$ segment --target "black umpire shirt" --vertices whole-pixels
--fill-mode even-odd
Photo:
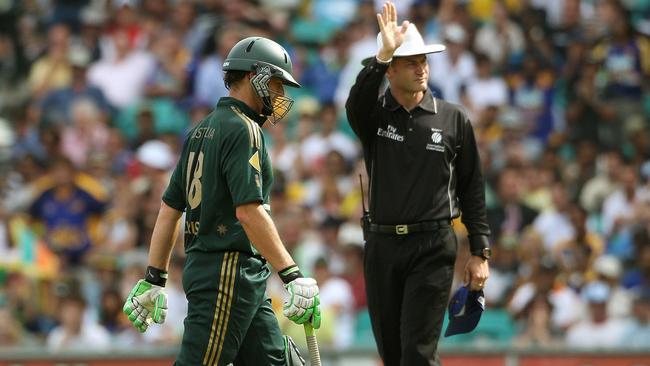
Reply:
[[[481,169],[480,159],[472,127],[466,114],[456,105],[434,98],[431,91],[427,90],[420,104],[411,111],[405,110],[392,96],[389,89],[380,97],[378,93],[389,65],[378,63],[374,57],[359,74],[346,103],[347,116],[352,128],[361,141],[367,170],[370,178],[370,217],[374,224],[397,225],[456,218],[462,213],[462,220],[468,231],[471,250],[478,250],[489,246],[488,241],[489,229],[486,218],[484,180]]]

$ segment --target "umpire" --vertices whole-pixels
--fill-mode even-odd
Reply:
[[[472,255],[465,266],[465,280],[474,291],[482,288],[489,274],[488,261],[490,254],[488,240],[489,230],[486,220],[484,185],[479,155],[470,121],[458,106],[434,98],[427,86],[429,73],[426,54],[444,51],[444,45],[426,45],[415,27],[407,21],[398,26],[395,6],[388,1],[377,18],[380,29],[378,53],[359,74],[346,103],[347,116],[354,131],[361,141],[370,182],[370,208],[362,220],[366,235],[365,270],[368,305],[373,331],[380,355],[387,366],[402,365],[439,365],[437,345],[450,292],[458,243],[449,221],[462,214],[462,220],[468,230]],[[385,75],[390,87],[382,96],[378,95]]]

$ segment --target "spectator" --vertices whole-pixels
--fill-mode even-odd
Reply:
[[[86,253],[90,250],[92,244],[90,219],[104,213],[106,202],[105,193],[97,181],[87,176],[78,174],[71,161],[64,158],[58,158],[52,162],[48,179],[53,183],[45,186],[41,193],[37,195],[29,210],[31,217],[44,225],[43,237],[50,249],[59,254],[63,268],[72,268],[69,266],[78,266],[82,264]]]
[[[101,90],[96,87],[88,85],[86,75],[88,66],[91,60],[89,52],[85,49],[80,47],[72,47],[69,53],[69,62],[71,66],[72,78],[71,85],[68,87],[54,90],[46,95],[42,103],[41,125],[47,126],[55,124],[65,126],[71,124],[72,116],[71,110],[73,105],[77,100],[84,99],[90,100],[103,113],[102,120],[110,116],[111,112],[109,105]]]
[[[596,174],[586,182],[580,194],[580,203],[588,212],[593,213],[602,210],[604,202],[610,194],[617,190],[618,186],[618,176],[620,171],[623,166],[622,156],[618,150],[609,150],[599,155],[596,162]]]
[[[62,154],[69,159],[78,167],[85,167],[88,159],[92,153],[104,153],[109,137],[109,131],[103,120],[102,116],[96,105],[89,99],[77,99],[70,107],[70,125],[65,127],[62,134],[61,149]]]
[[[117,334],[126,329],[127,329],[128,323],[124,322],[122,311],[122,299],[120,293],[114,289],[107,289],[102,293],[98,316],[100,325],[112,335]]]
[[[588,305],[588,312],[585,318],[580,322],[570,327],[567,333],[566,341],[569,346],[578,348],[595,349],[603,349],[615,347],[624,341],[623,337],[626,327],[626,323],[616,319],[609,318],[607,311],[607,305],[610,292],[610,288],[605,284],[601,282],[592,282],[584,287],[583,292],[583,297]]]
[[[335,93],[338,86],[341,72],[344,65],[347,59],[347,53],[349,45],[348,35],[344,31],[340,31],[334,35],[330,44],[323,45],[320,51],[320,56],[312,63],[307,67],[300,81],[306,87],[313,89],[320,103],[325,104],[330,103],[334,101]]]
[[[177,30],[171,28],[167,28],[160,31],[154,38],[151,45],[150,50],[155,59],[155,65],[145,87],[145,95],[148,97],[156,97],[169,98],[173,100],[180,100],[183,96],[186,84],[186,69],[191,57],[190,52],[184,48],[180,35]]]
[[[111,59],[104,55],[100,61],[92,65],[88,71],[88,80],[90,84],[100,89],[112,106],[121,109],[137,102],[143,97],[146,82],[155,68],[154,59],[147,53],[133,48],[131,37],[125,30],[118,30],[112,36],[115,46],[115,57]]]
[[[213,21],[207,17],[199,17],[196,10],[196,6],[194,2],[187,0],[183,0],[175,3],[171,11],[173,15],[172,21],[175,28],[179,31],[183,46],[192,55],[199,55],[204,44],[209,35],[209,31],[213,26]],[[166,14],[162,14],[163,18]],[[155,1],[153,3],[159,3]]]
[[[553,253],[557,245],[574,237],[577,228],[572,224],[570,216],[570,204],[568,194],[563,184],[556,182],[551,187],[552,206],[548,208],[537,216],[532,226],[544,237],[545,246],[549,253]],[[583,216],[583,220],[587,219]]]
[[[215,33],[214,40],[216,47],[215,51],[199,61],[198,66],[193,83],[194,87],[193,94],[195,99],[201,102],[214,106],[219,98],[227,95],[228,93],[226,88],[222,81],[223,77],[222,64],[229,51],[240,39],[245,38],[249,31],[240,25],[236,24],[224,24],[221,31]]]
[[[523,58],[521,68],[514,71],[511,77],[514,81],[510,93],[510,102],[514,108],[516,108],[521,115],[522,120],[527,121],[527,133],[531,136],[545,143],[551,134],[557,127],[553,112],[553,102],[555,95],[555,89],[552,81],[554,77],[553,72],[548,65],[542,65],[540,61],[532,56],[528,55]]]
[[[568,90],[568,106],[566,115],[569,138],[573,141],[587,139],[595,142],[606,141],[610,140],[605,136],[608,123],[614,123],[615,112],[609,104],[604,102],[602,91],[597,83],[598,69],[598,65],[588,58],[586,61],[580,63],[579,69],[571,77],[568,81],[574,86]],[[609,146],[616,147],[612,144],[608,143]]]
[[[517,235],[522,229],[531,224],[537,216],[537,212],[521,203],[521,191],[522,187],[518,172],[513,169],[506,169],[499,176],[497,185],[499,201],[499,207],[488,209],[487,216],[493,238],[496,239],[506,236],[510,236]]]
[[[493,245],[493,256],[490,266],[490,281],[487,282],[484,290],[485,294],[486,303],[490,306],[501,308],[507,305],[507,301],[515,287],[518,276],[518,262],[516,246],[518,238],[505,237]]]
[[[330,151],[335,150],[342,154],[346,161],[350,162],[357,158],[358,154],[358,148],[350,137],[337,130],[337,126],[338,116],[336,108],[333,104],[322,105],[318,118],[315,122],[320,122],[317,126],[317,131],[312,133],[302,142],[301,149],[301,154],[305,168],[311,170],[312,174],[324,163],[325,157]]]
[[[627,11],[620,0],[606,0],[599,4],[599,16],[607,30],[605,37],[592,48],[592,57],[601,64],[600,71],[604,74],[606,82],[604,89],[604,96],[607,100],[607,104],[615,110],[616,116],[614,122],[607,125],[607,142],[613,146],[620,146],[627,117],[634,114],[642,113],[641,97],[647,90],[647,83],[642,82],[650,76],[650,54],[643,50],[650,46],[650,41],[647,36],[637,34],[632,25]]]
[[[619,346],[627,348],[640,349],[647,349],[648,344],[650,344],[650,288],[646,287],[639,290],[634,301],[633,317],[625,332],[621,342]]]
[[[466,81],[461,97],[462,103],[468,107],[472,116],[479,116],[488,107],[493,107],[497,110],[508,102],[508,93],[507,86],[503,78],[498,75],[493,74],[493,68],[490,59],[484,54],[479,54],[476,58],[476,75]]]
[[[35,346],[38,344],[36,339],[25,332],[19,319],[15,318],[6,302],[6,298],[0,292],[0,347],[7,348],[22,346]]]
[[[523,54],[525,46],[523,33],[520,27],[515,23],[509,19],[507,9],[503,1],[495,1],[493,9],[493,20],[485,24],[478,30],[474,43],[474,48],[479,52],[486,54],[494,64],[502,70],[510,63],[516,63]]]
[[[48,92],[55,89],[69,86],[72,79],[72,71],[69,63],[68,56],[70,41],[70,33],[68,27],[62,24],[55,24],[48,31],[48,46],[47,53],[37,60],[30,70],[29,79],[29,84],[31,92],[36,99],[40,99]]]
[[[623,165],[620,169],[618,180],[620,188],[610,194],[603,203],[602,220],[603,230],[606,236],[611,239],[612,237],[630,227],[634,222],[634,208],[637,198],[637,192],[639,188],[639,182],[638,173],[635,167],[630,165]]]
[[[611,292],[611,296],[608,302],[607,312],[609,317],[619,319],[624,319],[630,316],[632,311],[632,304],[634,300],[634,293],[622,285],[623,267],[620,260],[614,256],[610,255],[600,255],[593,263],[593,269],[595,273],[596,280],[607,284],[610,288]]]
[[[354,305],[352,291],[349,284],[344,280],[332,274],[329,270],[330,266],[324,258],[321,258],[315,262],[314,272],[315,278],[320,285],[319,287],[321,302],[321,310],[325,317],[327,314],[335,320],[331,332],[335,335],[330,341],[332,346],[336,349],[340,349],[345,348],[351,344],[353,340],[353,313]]]
[[[562,283],[558,276],[558,268],[549,257],[543,257],[533,270],[530,279],[522,283],[514,290],[513,295],[508,305],[508,309],[515,319],[520,319],[525,330],[527,330],[531,341],[547,342],[550,335],[561,334],[578,321],[581,314],[582,303],[572,289]],[[541,313],[548,313],[548,322],[540,320]],[[548,329],[534,329],[542,325]]]
[[[354,223],[346,222],[339,228],[338,241],[342,248],[343,255],[345,262],[343,278],[349,283],[354,301],[354,311],[357,312],[367,309],[367,303],[365,291],[365,279],[363,273],[363,256],[364,250],[363,245],[364,243],[362,230]]]
[[[459,23],[451,23],[444,27],[443,36],[443,41],[447,48],[445,52],[438,53],[429,57],[430,71],[429,82],[439,87],[442,92],[442,98],[446,101],[454,103],[460,103],[461,99],[461,90],[469,81],[475,77],[476,71],[476,67],[474,57],[467,47],[468,39],[467,33]]]
[[[110,346],[110,337],[108,332],[105,328],[93,321],[85,320],[84,315],[86,310],[86,303],[84,299],[77,295],[72,295],[61,299],[61,303],[58,309],[59,315],[60,325],[52,330],[48,336],[46,341],[48,349],[52,351],[74,350],[81,351],[107,351]]]
[[[602,240],[596,233],[588,231],[586,226],[587,222],[587,214],[585,210],[579,206],[575,205],[569,205],[566,210],[566,215],[569,221],[569,226],[571,229],[570,239],[559,242],[550,249],[570,285],[575,288],[581,287],[589,278],[593,276],[592,269],[594,265],[594,261],[601,255],[604,250],[604,244]],[[559,230],[562,225],[558,223],[555,229]]]

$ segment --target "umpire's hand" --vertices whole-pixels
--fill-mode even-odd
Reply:
[[[469,259],[466,264],[465,268],[464,281],[470,284],[470,290],[474,291],[483,289],[484,286],[489,276],[489,270],[488,261],[479,256],[471,255]]]

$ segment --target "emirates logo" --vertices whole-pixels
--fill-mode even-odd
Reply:
[[[437,144],[439,144],[442,140],[442,134],[439,132],[434,132],[431,137],[433,142]]]

